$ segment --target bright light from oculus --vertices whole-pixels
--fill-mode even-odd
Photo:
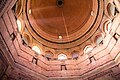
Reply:
[[[22,25],[20,20],[17,20],[17,22],[18,30],[21,31],[22,29]]]
[[[58,56],[58,60],[66,60],[67,58],[68,57],[64,54],[59,54]]]
[[[37,46],[33,46],[32,49],[33,50],[38,53],[41,54],[40,50]]]

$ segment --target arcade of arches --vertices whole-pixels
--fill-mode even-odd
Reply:
[[[0,0],[0,80],[119,80],[120,76],[120,0]]]

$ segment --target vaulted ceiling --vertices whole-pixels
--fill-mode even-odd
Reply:
[[[5,80],[5,79],[16,80],[74,80],[119,80],[120,76],[120,18],[120,4],[119,0],[4,0],[2,1],[0,0],[0,79]]]

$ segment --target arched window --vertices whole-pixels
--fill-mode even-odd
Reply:
[[[103,44],[103,39],[104,39],[102,35],[98,35],[98,37],[97,35],[95,40],[97,41],[95,41],[97,45],[99,45]]]
[[[23,0],[17,0],[16,4],[13,9],[15,13],[16,17],[18,17],[22,14],[23,6]]]
[[[110,31],[110,27],[111,29],[112,22],[108,20],[109,21],[105,21],[104,24],[104,29],[105,33],[109,33]]]
[[[22,38],[25,43],[25,44],[29,45],[30,41],[30,38],[28,34],[24,33],[23,37]]]
[[[58,60],[63,60],[67,59],[67,56],[64,54],[59,54],[58,56]]]
[[[41,53],[40,49],[36,46],[33,46],[32,49],[33,50],[38,53],[41,54]]]
[[[21,31],[22,29],[22,24],[20,20],[17,20],[17,22],[18,30]]]
[[[73,59],[77,59],[79,55],[79,51],[73,51],[72,53],[72,57]]]
[[[115,16],[115,5],[112,3],[108,3],[107,8],[108,14],[110,17]]]
[[[90,45],[86,46],[84,49],[84,53],[88,53],[93,50],[93,47]]]
[[[52,57],[53,58],[54,55],[53,54],[51,51],[47,51],[45,52],[45,56],[49,61]]]

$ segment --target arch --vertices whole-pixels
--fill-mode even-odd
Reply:
[[[58,55],[58,60],[66,60],[67,58],[68,57],[64,54],[62,53]]]
[[[24,1],[22,0],[18,0],[15,7],[15,13],[16,17],[19,17],[20,16],[22,12],[23,6]]]
[[[104,27],[103,26],[104,30],[103,28],[104,32],[108,34],[110,31],[111,26],[112,24],[111,20],[106,20],[103,25]]]
[[[86,45],[88,46],[85,46],[84,51],[84,53],[88,53],[92,51],[93,49],[94,48],[90,45]]]
[[[23,34],[22,40],[23,39],[26,44],[28,45],[32,42],[29,34],[25,32]]]
[[[71,55],[73,59],[77,59],[79,56],[79,51],[73,51],[71,54]]]
[[[17,18],[16,22],[18,30],[21,34],[24,32],[25,25],[23,20],[20,16],[19,18]]]
[[[22,30],[22,23],[18,18],[17,20],[17,24],[19,32],[23,31]]]
[[[94,43],[95,41],[96,45],[100,45],[103,44],[104,35],[103,34],[99,34],[97,36],[96,34],[94,41],[95,39]]]
[[[115,5],[111,2],[110,1],[107,5],[107,12],[109,17],[111,17],[115,16]]]
[[[50,51],[46,51],[45,53],[45,57],[50,59],[53,58],[54,54]]]
[[[32,45],[32,50],[38,53],[39,54],[41,54],[41,52],[39,48],[39,47],[34,45],[33,47]]]

